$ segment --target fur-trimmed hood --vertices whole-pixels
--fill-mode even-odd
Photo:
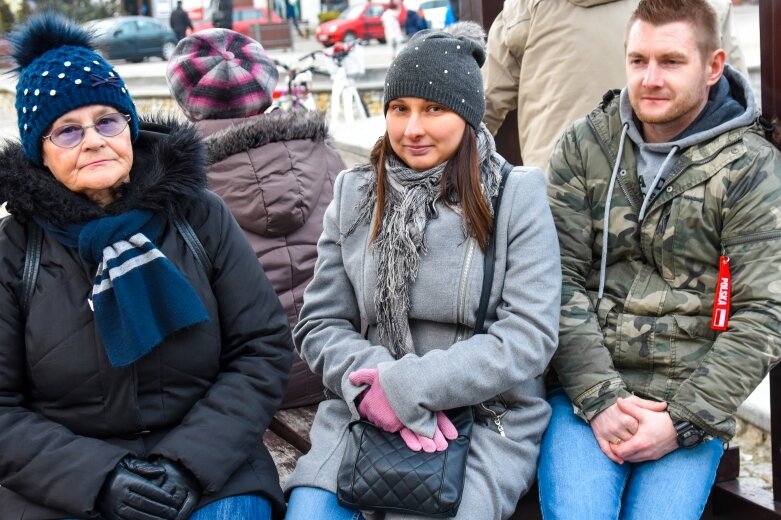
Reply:
[[[141,132],[133,147],[134,156],[129,183],[121,187],[114,202],[104,207],[100,207],[83,195],[71,191],[55,179],[47,168],[34,165],[26,157],[19,142],[7,140],[0,146],[0,201],[7,201],[8,211],[23,220],[35,216],[53,222],[79,223],[109,215],[115,215],[133,209],[145,209],[170,213],[186,201],[195,198],[206,186],[206,152],[194,126],[168,118],[145,118],[141,123]]]
[[[324,114],[315,112],[285,112],[278,110],[271,113],[240,119],[203,120],[196,123],[199,132],[204,138],[211,162],[208,174],[209,187],[224,199],[242,227],[249,233],[265,237],[283,236],[303,227],[325,196],[330,200],[332,178],[345,166],[330,142]]]
[[[212,120],[203,120],[196,123],[200,133],[203,136],[212,162],[219,162],[230,156],[272,143],[303,139],[321,142],[328,138],[328,129],[324,112],[285,112],[280,109],[270,113],[247,118]]]

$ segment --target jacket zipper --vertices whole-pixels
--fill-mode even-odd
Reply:
[[[738,137],[726,143],[716,152],[707,157],[697,161],[692,161],[690,160],[681,164],[681,161],[675,164],[671,170],[671,173],[665,181],[665,185],[669,186],[672,181],[676,180],[689,166],[698,166],[710,162],[714,156],[722,151],[726,148],[735,144],[741,140]]]
[[[498,413],[495,412],[483,403],[479,403],[479,407],[484,411],[490,414],[493,422],[496,426],[497,430],[502,437],[506,437],[504,428],[500,420],[505,416],[509,409],[505,408],[504,412]]]
[[[662,236],[663,236],[666,230],[666,229],[670,214],[670,212],[668,212],[663,214],[657,227],[657,235]]]
[[[765,232],[723,240],[722,241],[722,253],[726,255],[726,247],[730,246],[750,243],[779,238],[781,238],[781,231],[768,231],[770,232]]]
[[[727,143],[716,152],[705,158],[696,161],[692,161],[682,156],[678,160],[671,169],[670,174],[664,181],[664,186],[669,186],[688,168],[692,166],[699,166],[707,163],[711,161],[713,156],[719,153],[726,148],[738,142],[741,139],[737,138]],[[651,211],[651,204],[661,195],[661,191],[651,198],[646,218]]]
[[[466,287],[469,271],[470,273],[475,241],[476,240],[470,239],[468,244],[467,255],[462,273],[461,279],[459,285],[458,306],[459,304],[458,314],[459,331],[456,338],[456,341],[460,341],[464,338],[465,322],[465,309]]]
[[[609,148],[608,144],[603,141],[592,120],[588,117],[588,123],[592,131],[597,138],[597,142],[605,155],[608,159],[610,165],[615,164],[616,160]],[[639,212],[640,206],[638,202],[624,184],[622,180],[622,175],[619,175],[617,181],[627,199],[634,210]],[[624,168],[620,172],[625,173]]]

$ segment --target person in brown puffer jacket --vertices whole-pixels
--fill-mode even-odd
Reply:
[[[273,61],[258,42],[233,31],[222,29],[212,29],[191,35],[180,42],[168,63],[167,78],[173,96],[187,117],[196,124],[199,133],[205,140],[212,161],[208,171],[209,188],[222,197],[239,223],[285,308],[291,327],[297,323],[305,288],[312,278],[317,255],[316,244],[321,233],[324,213],[332,198],[335,178],[346,166],[330,141],[324,114],[316,112],[287,113],[280,110],[264,113],[269,108],[278,74]],[[321,378],[313,374],[302,360],[296,356],[281,409],[315,404],[324,398]]]

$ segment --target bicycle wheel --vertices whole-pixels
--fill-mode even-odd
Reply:
[[[353,111],[356,119],[364,119],[368,118],[368,109],[358,89],[354,87],[351,87],[353,94]]]

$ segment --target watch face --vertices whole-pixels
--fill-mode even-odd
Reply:
[[[698,429],[692,425],[687,425],[687,427],[681,429],[678,433],[678,446],[686,448],[695,446],[700,443],[702,439],[702,435]]]

